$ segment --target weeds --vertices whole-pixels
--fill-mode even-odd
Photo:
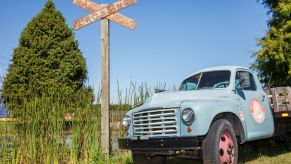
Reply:
[[[46,96],[38,97],[32,97],[28,100],[21,100],[24,104],[21,110],[13,111],[14,115],[18,119],[8,122],[0,122],[0,163],[18,163],[22,164],[57,163],[109,163],[128,164],[133,162],[130,156],[130,152],[117,149],[117,138],[123,135],[125,130],[121,125],[121,121],[126,112],[133,107],[142,103],[152,94],[154,89],[169,89],[163,84],[159,84],[152,89],[144,83],[138,85],[132,82],[129,88],[123,91],[118,87],[117,93],[118,95],[118,104],[110,104],[110,120],[112,158],[107,159],[102,154],[100,138],[101,128],[100,122],[101,118],[100,105],[100,91],[96,96],[95,104],[93,104],[92,98],[85,94],[80,94],[76,97],[72,98],[64,98],[53,93]],[[258,143],[251,143],[240,147],[240,161],[243,163],[253,162],[254,163],[275,163],[278,159],[280,162],[289,161],[289,153],[285,155],[283,154],[290,151],[285,150],[284,145],[271,144],[267,141]],[[170,158],[167,163],[200,163],[203,161],[194,161]],[[72,101],[77,101],[83,102],[76,106]]]
[[[51,93],[36,98],[32,93],[29,99],[25,99],[21,100],[22,105],[21,109],[12,109],[12,115],[17,118],[17,121],[11,122],[0,122],[0,163],[30,163],[32,164],[45,163],[128,163],[132,160],[128,156],[130,152],[117,150],[117,138],[123,135],[125,131],[121,125],[121,121],[126,112],[136,105],[144,102],[144,100],[152,94],[149,87],[144,83],[138,86],[136,83],[131,83],[129,88],[123,92],[118,86],[118,103],[110,105],[110,112],[111,144],[113,156],[109,159],[105,159],[102,155],[100,136],[101,130],[100,119],[101,121],[100,91],[97,93],[94,105],[92,98],[86,94],[79,94],[71,98],[63,98],[62,96]],[[11,97],[8,106],[12,107],[16,102]],[[76,106],[76,101],[82,102]]]

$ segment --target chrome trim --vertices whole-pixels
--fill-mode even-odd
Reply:
[[[144,111],[137,112],[133,114],[133,132],[134,136],[175,136],[178,134],[177,115],[177,109],[162,109],[158,108],[160,109],[151,109]]]

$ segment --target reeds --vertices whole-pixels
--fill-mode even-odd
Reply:
[[[52,93],[47,94],[40,97],[36,97],[32,94],[30,98],[21,100],[22,104],[21,109],[12,110],[13,116],[17,118],[14,122],[4,122],[0,123],[0,163],[16,163],[24,164],[28,163],[32,164],[47,163],[105,163],[116,162],[120,163],[130,161],[130,158],[123,158],[122,155],[128,155],[129,152],[118,150],[117,145],[117,137],[123,136],[125,130],[121,125],[121,121],[125,113],[133,107],[143,103],[146,98],[150,96],[153,92],[145,83],[138,85],[132,82],[129,88],[123,91],[118,87],[117,96],[118,94],[118,102],[110,106],[110,123],[112,152],[115,156],[108,160],[102,156],[100,137],[100,122],[101,118],[100,107],[100,92],[96,95],[94,104],[92,98],[87,94],[80,93],[71,98]],[[9,106],[13,106],[13,99],[10,99]],[[76,105],[76,101],[81,103]]]

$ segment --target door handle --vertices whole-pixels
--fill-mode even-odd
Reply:
[[[261,101],[263,102],[266,96],[264,95],[262,95],[262,100]]]

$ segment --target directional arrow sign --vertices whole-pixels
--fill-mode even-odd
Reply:
[[[121,0],[119,1],[114,3],[106,6],[95,12],[89,15],[79,19],[79,20],[73,22],[73,25],[75,29],[79,29],[92,23],[98,20],[106,17],[115,13],[120,10],[129,6],[137,2],[136,0]]]
[[[126,27],[130,29],[134,29],[135,28],[137,23],[134,20],[123,15],[118,13],[115,13],[106,17],[107,18],[113,21]],[[106,6],[107,5],[100,5],[93,2],[89,0],[74,0],[74,4],[80,7],[90,11],[92,12],[96,12]]]

